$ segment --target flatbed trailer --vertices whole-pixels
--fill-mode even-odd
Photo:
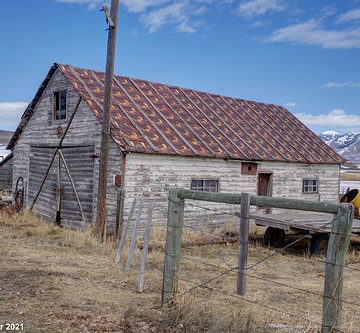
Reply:
[[[325,255],[327,250],[328,241],[332,225],[332,221],[336,215],[320,213],[313,213],[293,212],[277,213],[271,214],[257,213],[251,216],[256,225],[267,227],[264,237],[265,245],[273,246],[278,248],[284,246],[286,234],[291,235],[311,235],[310,253],[317,255]],[[355,217],[353,222],[352,231],[353,234],[360,235],[360,217]]]

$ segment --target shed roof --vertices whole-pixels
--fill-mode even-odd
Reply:
[[[331,148],[287,110],[281,106],[227,97],[158,83],[120,76],[114,76],[113,85],[112,116],[111,135],[120,146],[127,151],[136,152],[208,157],[261,161],[279,161],[313,163],[341,163],[345,161]],[[104,96],[105,73],[92,70],[79,68],[68,65],[55,64],[67,78],[93,111],[97,118],[101,120]]]

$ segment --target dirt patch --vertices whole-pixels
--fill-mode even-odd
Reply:
[[[309,258],[306,244],[298,244],[297,248],[264,262],[249,272],[247,296],[241,298],[236,295],[236,272],[221,275],[228,265],[237,266],[237,244],[216,244],[183,248],[179,274],[180,282],[177,296],[172,305],[164,308],[160,307],[162,282],[163,250],[160,246],[149,253],[144,292],[138,294],[137,289],[141,250],[136,249],[132,268],[128,274],[124,274],[125,254],[118,265],[114,263],[116,244],[109,241],[105,246],[92,235],[91,231],[79,232],[64,229],[38,221],[31,215],[0,216],[0,323],[11,322],[24,323],[26,332],[247,332],[316,332],[321,322],[322,298],[315,294],[322,294],[324,279],[324,261]],[[347,260],[355,270],[345,270],[344,287],[344,299],[355,304],[360,297],[360,257],[357,248],[353,246]],[[249,266],[274,253],[272,249],[264,247],[258,229],[254,233],[249,248]],[[343,328],[348,332],[356,332],[360,326],[360,308],[344,303]],[[163,245],[163,233],[153,236],[151,244]],[[185,242],[202,238],[198,235],[184,233]],[[195,285],[211,279],[215,279],[207,284],[208,289],[198,288],[192,289]],[[301,289],[311,291],[304,293]],[[126,255],[128,243],[125,247]]]

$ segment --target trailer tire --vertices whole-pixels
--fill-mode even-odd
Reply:
[[[329,234],[315,234],[317,235],[313,235],[312,238],[310,245],[310,253],[311,255],[320,256],[326,256],[327,252],[329,238]]]
[[[279,248],[283,246],[285,242],[285,231],[282,229],[280,229],[272,227],[268,227],[265,232],[264,237],[264,242],[266,246],[271,246],[277,248]]]

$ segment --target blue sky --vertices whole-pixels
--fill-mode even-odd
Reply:
[[[319,0],[315,1],[299,0],[120,0],[120,6],[115,73],[123,75],[246,99],[283,105],[296,115],[308,126],[317,133],[328,130],[343,132],[360,129],[360,0],[339,1]],[[1,79],[0,84],[0,129],[15,129],[23,111],[33,97],[53,62],[100,70],[105,69],[107,34],[104,13],[98,11],[106,1],[102,0],[3,0],[0,4]]]

